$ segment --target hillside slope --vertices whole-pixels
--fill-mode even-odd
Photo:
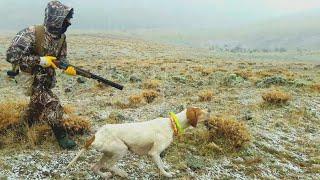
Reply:
[[[319,150],[320,114],[320,69],[316,64],[308,62],[276,61],[254,59],[250,60],[231,60],[227,57],[219,58],[207,50],[164,45],[136,39],[100,34],[71,34],[68,38],[68,48],[70,62],[126,86],[123,91],[103,86],[92,80],[68,76],[57,70],[57,85],[53,90],[60,98],[63,106],[72,106],[76,114],[90,120],[94,130],[107,123],[121,123],[147,121],[161,116],[166,117],[170,111],[178,112],[188,106],[197,106],[211,111],[211,116],[232,121],[221,126],[208,131],[202,123],[196,128],[190,128],[180,137],[174,137],[174,142],[163,154],[164,163],[175,173],[175,178],[190,179],[320,179],[320,154]],[[18,142],[21,135],[16,138],[11,130],[7,134],[0,129],[0,138],[7,140],[0,142],[0,179],[100,179],[89,168],[101,157],[101,153],[91,150],[84,154],[72,168],[65,170],[66,166],[79,150],[71,151],[61,150],[51,133],[44,142],[34,145],[27,141]],[[117,165],[127,171],[131,179],[163,179],[149,157],[142,157],[129,153]],[[24,95],[22,85],[7,78],[5,72],[11,67],[5,60],[5,53],[2,47],[0,54],[0,105],[4,106],[11,102],[28,101],[28,97]],[[237,144],[242,132],[251,134],[251,140],[242,147],[234,147],[227,142],[234,140]],[[90,134],[74,136],[81,148]],[[1,36],[0,43],[7,47],[12,36]],[[236,123],[244,124],[241,131],[234,131]],[[222,133],[211,136],[205,135],[220,129]],[[284,99],[276,102],[279,97]]]

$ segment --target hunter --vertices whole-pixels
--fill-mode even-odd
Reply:
[[[27,109],[23,113],[22,119],[26,121],[30,126],[36,122],[44,122],[49,124],[60,146],[64,149],[71,149],[75,147],[76,143],[68,137],[67,131],[62,124],[63,116],[63,108],[57,96],[50,90],[56,85],[56,76],[55,69],[57,68],[54,61],[60,61],[67,62],[67,44],[65,40],[65,33],[71,24],[70,20],[73,18],[73,8],[68,7],[58,1],[52,1],[47,4],[45,11],[44,25],[39,25],[31,26],[19,32],[14,38],[11,45],[7,51],[7,61],[11,63],[13,67],[13,70],[19,73],[19,69],[23,72],[31,75],[30,91],[30,102]],[[69,66],[64,72],[69,75],[76,75],[75,67]]]

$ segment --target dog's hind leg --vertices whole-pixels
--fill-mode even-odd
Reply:
[[[109,161],[107,160],[111,157],[106,154],[108,153],[104,153],[102,157],[97,163],[93,165],[91,169],[95,172],[93,173],[95,173],[106,179],[110,178],[113,175],[110,172],[104,173],[99,170],[104,166],[104,165],[106,161]]]

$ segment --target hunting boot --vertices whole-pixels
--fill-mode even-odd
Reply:
[[[65,129],[66,128],[64,128],[60,126],[54,125],[56,126],[52,126],[52,129],[57,140],[61,148],[66,149],[73,149],[76,145],[76,143],[72,140],[68,138],[68,135]]]

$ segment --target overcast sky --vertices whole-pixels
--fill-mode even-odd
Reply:
[[[179,28],[183,27],[198,28],[230,27],[257,22],[304,12],[320,12],[320,0],[60,0],[66,4],[74,7],[75,11],[72,28],[77,29],[124,29],[147,28]],[[44,9],[48,0],[0,0],[0,13],[1,19],[0,26],[0,30],[12,29],[13,30],[19,29],[29,25],[42,23],[43,19]]]

